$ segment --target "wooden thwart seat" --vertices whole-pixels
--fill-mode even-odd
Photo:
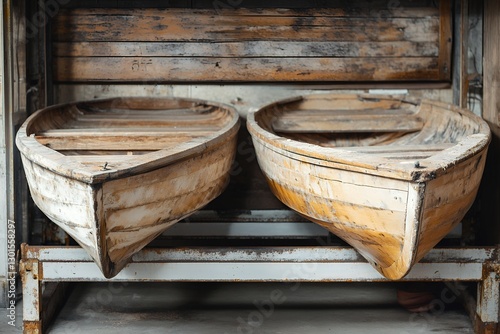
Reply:
[[[65,129],[55,129],[47,130],[35,135],[37,138],[50,137],[64,137],[85,136],[91,134],[95,134],[101,136],[113,136],[117,137],[126,136],[144,136],[159,137],[157,136],[168,137],[185,136],[198,137],[204,135],[208,135],[219,128],[191,127],[178,127],[174,128],[164,127],[136,127],[132,128],[128,127],[116,127],[100,128],[96,128],[87,128]]]
[[[139,150],[150,151],[168,148],[193,139],[210,135],[217,127],[193,127],[179,127],[175,128],[167,127],[132,127],[85,128],[67,129],[52,129],[41,132],[35,136],[38,142],[53,149],[58,151],[73,150],[99,150],[134,151]]]
[[[351,132],[355,133],[378,132],[412,132],[421,130],[425,122],[416,114],[407,110],[397,110],[372,110],[350,111],[314,111],[286,112],[277,119],[273,119],[272,126],[274,131],[284,133],[342,133]]]
[[[110,136],[100,134],[96,135],[89,133],[84,135],[80,133],[66,136],[46,136],[36,137],[39,143],[57,151],[64,150],[132,150],[147,150],[151,151],[164,149],[185,142],[189,141],[196,137],[202,137],[203,135],[194,136],[191,134],[185,134],[181,135],[178,133],[174,135],[165,136],[143,133],[123,132],[119,135],[115,133]]]

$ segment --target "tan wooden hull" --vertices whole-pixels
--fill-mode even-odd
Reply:
[[[82,173],[81,179],[69,177],[67,171],[60,171],[43,165],[32,151],[24,150],[22,132],[17,145],[21,147],[23,164],[33,200],[36,204],[50,219],[61,227],[83,247],[95,261],[106,277],[113,277],[123,269],[133,255],[172,225],[207,204],[223,191],[229,180],[229,173],[235,154],[238,123],[236,113],[231,111],[231,117],[221,125],[221,131],[207,140],[196,139],[199,143],[180,153],[180,157],[176,159],[167,159],[163,164],[156,160],[147,161],[145,157],[140,159],[146,160],[142,167],[134,165],[129,173],[110,169],[111,176],[118,173],[119,177],[103,177],[100,170],[96,183],[89,181],[89,174]],[[103,161],[112,157],[101,154],[97,157],[86,156],[88,161],[95,159]],[[71,155],[63,158],[71,162]],[[147,167],[148,163],[154,167]],[[78,159],[82,160],[81,154]]]
[[[435,152],[426,157],[420,157],[418,169],[412,163],[409,170],[407,162],[412,160],[401,157],[397,164],[379,156],[354,155],[350,161],[349,150],[358,150],[351,146],[347,148],[318,148],[314,145],[279,136],[265,128],[266,119],[257,112],[249,116],[247,124],[253,138],[259,164],[273,193],[285,204],[312,221],[321,225],[347,242],[362,254],[381,274],[390,279],[399,279],[405,276],[415,263],[419,260],[460,222],[474,201],[478,189],[486,158],[489,131],[481,124],[476,132],[482,135],[467,153],[467,158],[463,158],[460,152],[449,161],[442,161],[434,167],[430,166]],[[275,110],[282,107],[276,104],[260,110]],[[347,101],[357,97],[341,96]],[[306,96],[304,104],[311,103]],[[406,156],[412,156],[411,152],[406,152]],[[398,165],[405,166],[403,170]]]

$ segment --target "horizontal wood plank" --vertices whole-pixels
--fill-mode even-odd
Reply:
[[[394,101],[396,105],[389,103],[386,108],[374,108],[358,109],[354,108],[348,109],[343,109],[339,108],[339,103],[335,103],[335,109],[331,109],[332,106],[325,102],[324,105],[325,109],[304,109],[294,110],[288,107],[283,108],[283,114],[279,115],[281,119],[302,119],[319,118],[326,119],[330,118],[334,120],[340,117],[345,117],[349,118],[354,117],[373,117],[373,119],[383,116],[394,116],[396,117],[406,115],[414,115],[415,111],[408,108],[394,108],[399,101]]]
[[[304,59],[250,58],[236,59],[222,58],[218,59],[210,58],[150,58],[128,57],[80,57],[78,58],[59,58],[55,65],[54,80],[59,81],[155,81],[163,82],[216,81],[265,81],[344,80],[435,80],[438,73],[437,60],[433,58],[317,58]]]
[[[278,132],[289,133],[307,133],[352,132],[405,132],[418,131],[423,127],[424,123],[421,117],[414,113],[415,111],[405,108],[397,108],[389,109],[375,108],[373,109],[350,110],[346,109],[330,110],[325,109],[315,110],[287,110],[272,122],[273,129]]]
[[[68,156],[95,156],[95,157],[99,156],[114,155],[112,156],[135,155],[143,155],[151,152],[151,150],[137,150],[132,150],[127,151],[117,150],[118,151],[110,150],[66,150],[59,152],[63,155]]]
[[[409,132],[421,130],[424,124],[422,119],[413,115],[402,115],[398,116],[390,115],[380,115],[376,116],[368,114],[362,115],[354,115],[318,117],[312,117],[306,118],[302,117],[296,118],[291,117],[274,120],[272,124],[274,131],[285,133],[330,133],[353,132],[357,133],[366,132]]]
[[[180,125],[192,124],[196,126],[217,122],[221,117],[221,115],[199,114],[194,113],[182,115],[178,115],[166,113],[153,113],[147,112],[143,113],[139,112],[140,113],[125,113],[121,114],[105,113],[97,114],[99,113],[91,114],[87,113],[77,117],[73,122],[76,123],[85,123],[95,121],[106,121],[119,123],[125,121],[141,120],[145,122],[149,122],[155,124],[162,124],[162,121],[175,124],[176,122]]]
[[[336,18],[312,16],[305,19],[301,17],[259,16],[248,17],[186,14],[179,16],[173,11],[142,16],[140,12],[132,11],[121,15],[108,15],[58,16],[53,25],[54,41],[168,41],[194,41],[217,42],[262,40],[283,41],[308,41],[312,40],[333,41],[355,40],[360,42],[379,41],[386,41],[439,42],[439,18],[421,18],[417,20],[413,18],[359,18]]]
[[[107,165],[111,165],[115,163],[121,163],[132,160],[137,158],[137,155],[133,154],[135,152],[131,150],[129,155],[125,154],[117,155],[80,155],[72,156],[72,160],[77,161],[84,164],[91,164],[103,166]]]
[[[194,8],[82,8],[60,10],[52,22],[54,82],[150,82],[244,82],[349,81],[440,81],[449,79],[449,31],[442,26],[449,23],[449,0],[442,0],[438,2],[423,1],[416,3],[410,1],[398,2],[399,6],[392,6],[388,0],[374,1],[357,0],[347,5],[341,1],[327,2],[319,9],[303,0],[299,9],[279,4],[275,2],[252,2],[245,7],[231,8],[190,3]]]
[[[319,95],[306,96],[306,98],[300,96],[294,99],[294,101],[287,101],[284,103],[279,105],[280,110],[287,112],[299,112],[303,109],[306,113],[312,110],[316,112],[332,112],[332,108],[338,112],[341,110],[352,112],[358,110],[377,110],[377,112],[381,112],[383,110],[403,110],[407,109],[411,110],[415,109],[408,105],[402,100],[398,98],[390,99],[382,99],[375,96],[358,96],[358,98],[354,99],[349,95],[339,95],[331,96],[319,94]]]
[[[385,145],[381,146],[353,147],[347,147],[343,149],[363,153],[371,153],[382,154],[387,153],[410,152],[435,152],[443,150],[451,147],[456,144],[450,143],[440,143],[436,144],[414,145]]]
[[[104,127],[72,129],[54,129],[45,131],[40,133],[36,136],[37,138],[46,137],[46,138],[50,137],[54,138],[58,137],[81,136],[90,136],[94,135],[111,137],[115,136],[132,137],[142,137],[146,136],[151,137],[189,137],[204,136],[213,134],[214,130],[210,131],[206,129],[196,128],[160,128],[140,127],[136,128],[118,127],[110,127],[102,126]]]
[[[400,6],[390,6],[390,0],[362,0],[350,1],[349,6],[346,6],[345,0],[330,1],[323,3],[320,12],[317,5],[310,1],[301,1],[301,7],[296,9],[291,6],[272,6],[272,2],[268,1],[256,6],[246,3],[247,6],[214,8],[212,1],[208,6],[195,6],[191,8],[173,8],[173,6],[163,6],[159,4],[150,9],[145,6],[131,9],[124,6],[117,9],[115,4],[112,8],[99,8],[94,4],[89,8],[85,8],[84,4],[80,4],[79,8],[61,10],[62,15],[66,16],[109,15],[126,15],[133,11],[144,16],[156,16],[160,13],[170,12],[179,15],[198,15],[250,17],[278,16],[285,17],[308,17],[312,16],[325,17],[353,17],[362,18],[373,17],[416,18],[439,17],[439,9],[435,1],[417,2],[412,0],[406,1],[399,1]],[[291,1],[286,1],[286,5],[293,5]],[[141,5],[145,5],[145,1],[141,1]],[[166,3],[161,0],[162,5]]]
[[[115,150],[119,151],[146,150],[156,150],[165,149],[193,139],[193,136],[158,137],[156,136],[106,136],[91,134],[89,135],[83,135],[58,137],[53,137],[45,136],[36,138],[38,142],[49,147],[54,150]]]
[[[179,109],[138,109],[140,108],[126,109],[111,106],[108,108],[100,108],[82,103],[78,103],[77,110],[82,114],[77,114],[78,118],[93,117],[109,117],[109,115],[120,115],[128,117],[136,117],[147,118],[151,117],[186,118],[190,117],[199,119],[215,117],[210,113],[218,108],[212,106],[208,107],[200,106],[191,108]]]
[[[220,123],[215,120],[209,120],[197,122],[195,120],[187,121],[156,119],[125,118],[118,119],[114,118],[90,118],[83,120],[78,120],[72,123],[71,124],[71,129],[55,131],[65,131],[70,132],[76,129],[83,131],[94,131],[97,133],[100,131],[153,131],[166,133],[167,132],[188,132],[211,131],[216,131],[220,129]]]
[[[245,42],[228,42],[214,43],[192,42],[178,43],[164,42],[54,42],[54,56],[61,57],[107,57],[112,56],[147,57],[261,57],[282,57],[286,58],[307,57],[428,57],[437,57],[439,53],[438,45],[433,42],[410,42],[406,41],[390,42],[359,42],[355,41],[323,42],[306,41],[302,42],[290,41],[249,41]]]

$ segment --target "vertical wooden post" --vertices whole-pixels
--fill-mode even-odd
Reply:
[[[440,18],[441,22],[439,35],[440,41],[439,63],[440,79],[447,81],[452,77],[451,59],[452,51],[453,21],[453,8],[451,0],[442,0],[439,2],[440,10]]]
[[[484,17],[484,90],[484,109],[483,116],[490,124],[495,125],[497,132],[500,125],[499,115],[500,117],[500,2],[495,0],[485,0]]]
[[[460,91],[459,106],[462,108],[467,108],[467,99],[469,87],[468,74],[468,39],[469,19],[468,0],[460,0],[461,8],[461,17],[460,34],[461,38],[460,61]]]
[[[492,141],[489,148],[487,164],[484,173],[480,193],[481,208],[478,235],[478,241],[482,244],[490,244],[492,245],[500,243],[500,174],[497,167],[500,166],[500,126],[499,128],[500,101],[500,2],[496,0],[485,0],[484,5],[484,35],[483,46],[484,44],[483,67],[484,78],[483,85],[483,117],[488,123],[492,131]]]
[[[479,237],[479,242],[484,243],[498,244],[500,240],[500,176],[498,170],[500,161],[500,80],[500,4],[497,0],[484,0],[484,38],[483,71],[484,75],[483,88],[483,117],[488,123],[492,131],[492,141],[489,148],[488,158],[484,174],[480,194],[481,204],[481,215]],[[477,313],[478,317],[475,328],[476,333],[498,333],[498,324],[488,323],[488,315],[494,312],[498,322],[499,302],[499,291],[497,273],[493,272],[488,273],[483,282],[479,284],[478,295],[478,308]]]

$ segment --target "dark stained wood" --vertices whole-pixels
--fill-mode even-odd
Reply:
[[[440,79],[450,81],[452,72],[451,67],[452,41],[452,17],[451,0],[440,0],[440,17],[439,40],[440,38],[439,44],[440,48],[439,61]]]
[[[193,8],[81,8],[61,10],[52,23],[54,62],[54,80],[60,82],[146,82],[236,82],[255,82],[278,81],[282,82],[347,81],[449,81],[451,37],[450,0],[441,0],[438,5],[425,1],[414,3],[405,1],[394,7],[389,1],[356,1],[350,6],[337,2],[308,5],[301,1],[304,9],[282,8],[269,8],[280,4],[259,2],[262,8],[219,7],[214,4],[208,8],[192,3]]]
[[[332,81],[353,80],[357,81],[412,80],[435,80],[438,76],[438,64],[436,58],[391,58],[390,60],[379,57],[375,58],[290,58],[286,59],[280,58],[174,58],[157,57],[153,58],[125,57],[84,57],[80,58],[58,58],[54,73],[57,80],[66,82],[77,81],[153,81],[157,82],[166,81],[173,82],[212,81]]]
[[[391,6],[387,0],[383,0],[380,2],[386,2],[386,6],[374,6],[372,1],[365,0],[361,0],[365,5],[357,5],[352,2],[348,5],[344,4],[329,2],[332,6],[310,6],[306,8],[295,9],[291,6],[283,6],[279,7],[268,6],[274,1],[268,1],[268,5],[262,5],[257,7],[242,6],[236,7],[215,8],[211,6],[204,8],[179,8],[160,6],[156,6],[153,8],[147,8],[147,6],[137,7],[131,11],[128,7],[124,6],[103,9],[95,6],[86,9],[81,6],[77,8],[68,10],[61,10],[61,13],[72,13],[76,16],[83,16],[99,14],[104,15],[128,15],[132,12],[142,15],[148,15],[157,16],[158,13],[167,12],[174,12],[180,15],[190,15],[209,14],[213,16],[262,17],[274,17],[278,15],[282,17],[308,17],[312,16],[321,17],[343,17],[364,18],[368,17],[375,18],[386,18],[390,17],[401,18],[409,18],[440,17],[439,5],[417,1],[418,6],[411,6],[408,2],[399,6]]]
[[[482,183],[480,194],[481,198],[480,223],[478,239],[481,244],[489,244],[494,245],[500,243],[500,179],[499,175],[500,157],[500,121],[499,117],[500,113],[500,19],[500,2],[493,0],[488,0],[484,2],[484,53],[483,57],[484,61],[483,116],[488,123],[492,133],[492,139]]]
[[[364,42],[354,41],[324,42],[320,43],[312,41],[299,42],[295,41],[256,41],[211,43],[195,42],[172,43],[168,42],[151,42],[60,42],[54,43],[54,55],[58,57],[103,57],[127,55],[131,57],[212,57],[216,58],[222,55],[226,57],[274,57],[293,58],[300,57],[304,58],[317,57],[395,57],[437,57],[439,53],[439,46],[434,42],[409,42],[405,41],[391,42]]]
[[[460,33],[461,37],[460,60],[460,75],[459,96],[460,94],[459,103],[460,108],[468,108],[467,101],[469,88],[468,65],[469,58],[468,55],[468,40],[469,20],[469,13],[468,9],[469,5],[469,1],[467,0],[460,1],[461,7],[461,16]]]
[[[302,10],[312,8],[336,8],[345,5],[346,0],[276,0],[272,1],[260,0],[245,1],[225,0],[139,0],[96,0],[92,1],[86,0],[72,0],[61,4],[62,8],[115,8],[119,2],[120,8],[182,8],[205,9],[214,9],[219,12],[229,8],[233,9],[238,8],[298,8]],[[374,8],[386,10],[401,7],[429,7],[434,5],[436,1],[430,0],[421,0],[417,1],[411,0],[402,0],[390,2],[386,0],[376,0],[372,1],[360,0],[352,0],[348,3],[353,7],[360,9],[365,8]]]
[[[485,17],[484,22],[485,26],[484,33],[485,33],[484,46],[484,118],[488,121],[496,126],[500,126],[499,118],[500,114],[500,28],[500,23],[497,15],[500,15],[500,3],[495,1],[485,1]]]
[[[114,13],[89,13],[85,15],[76,15],[60,16],[54,23],[53,33],[58,41],[168,41],[172,42],[199,40],[209,42],[239,41],[243,40],[300,41],[318,40],[333,41],[355,40],[360,41],[398,41],[405,40],[415,42],[438,41],[439,17],[423,17],[418,19],[419,24],[415,24],[417,18],[388,18],[382,19],[370,17],[324,17],[319,14],[310,17],[296,16],[282,16],[277,13],[273,16],[219,15],[209,12],[192,13],[170,9],[172,10],[150,10],[145,13],[139,10]]]

